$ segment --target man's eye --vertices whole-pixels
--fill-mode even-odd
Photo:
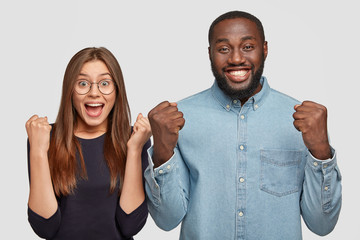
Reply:
[[[249,45],[248,45],[244,47],[244,50],[249,50],[253,49],[253,46]]]
[[[219,52],[224,53],[226,53],[230,50],[226,47],[223,47],[219,49]]]

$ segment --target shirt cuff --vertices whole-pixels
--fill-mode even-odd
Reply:
[[[309,165],[313,170],[318,171],[322,171],[324,175],[325,175],[333,170],[336,165],[337,161],[336,160],[336,152],[330,145],[332,156],[333,157],[325,160],[321,160],[314,157],[308,149],[308,153],[309,155],[308,162]]]
[[[149,167],[153,174],[153,177],[156,178],[172,171],[174,168],[176,161],[176,153],[173,154],[170,159],[158,167],[156,168],[154,168],[154,164],[152,159],[153,151],[153,146],[152,146],[146,151],[148,151]]]
[[[154,169],[154,164],[152,160],[153,150],[153,146],[152,146],[147,150],[148,154],[148,158],[149,164],[147,168],[144,173],[144,177],[145,177],[147,183],[145,188],[148,193],[151,192],[152,197],[151,199],[153,203],[157,206],[159,205],[161,200],[160,197],[161,187],[163,182],[167,182],[167,180],[165,180],[166,176],[169,176],[169,180],[171,183],[171,178],[172,178],[170,173],[174,171],[176,167],[176,153],[174,153],[172,157],[169,160],[158,167]]]
[[[336,180],[341,181],[341,175],[337,165],[336,151],[331,147],[331,151],[333,156],[331,159],[322,160],[316,159],[309,151],[308,160],[307,164],[314,173],[315,175],[319,177],[321,186],[321,196],[322,208],[324,213],[328,213],[332,208],[331,204],[333,197],[333,192],[332,188],[335,188],[336,186],[334,179],[334,176],[336,176]]]

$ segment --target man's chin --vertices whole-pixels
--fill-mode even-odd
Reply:
[[[236,92],[242,91],[248,89],[251,83],[251,79],[250,81],[249,78],[243,81],[232,81],[228,79],[227,79],[226,83],[229,89],[231,89],[231,91]]]
[[[254,93],[260,81],[252,78],[248,78],[246,81],[240,82],[235,82],[230,80],[226,78],[218,78],[220,79],[216,79],[219,87],[223,92],[231,98],[234,99],[244,100],[252,96]]]

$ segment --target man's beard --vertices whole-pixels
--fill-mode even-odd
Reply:
[[[227,82],[227,80],[224,74],[220,74],[216,69],[214,65],[212,60],[210,60],[211,62],[211,68],[214,76],[220,89],[227,95],[231,98],[233,99],[246,100],[252,96],[257,88],[258,88],[263,71],[265,59],[264,61],[264,57],[261,64],[258,69],[254,74],[254,66],[252,63],[251,67],[252,79],[250,80],[250,84],[247,88],[238,90],[231,87]],[[241,64],[239,65],[232,65],[232,67],[239,66],[237,67],[245,66],[245,64]],[[225,67],[224,69],[223,67],[223,73],[224,71]]]

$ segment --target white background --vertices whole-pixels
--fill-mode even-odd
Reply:
[[[51,123],[55,121],[59,105],[63,74],[70,58],[80,49],[90,46],[106,46],[117,58],[123,70],[133,120],[139,111],[145,114],[163,100],[176,101],[207,88],[213,83],[207,51],[207,35],[210,24],[220,14],[234,9],[247,11],[258,17],[263,23],[269,50],[264,73],[272,87],[301,100],[314,100],[328,107],[329,117],[328,126],[332,143],[337,151],[339,164],[343,177],[343,207],[337,226],[325,239],[360,239],[358,174],[360,166],[357,152],[359,133],[357,95],[359,91],[358,75],[360,34],[358,26],[360,19],[356,1],[347,0],[337,1],[314,1],[308,0],[296,1],[244,1],[240,0],[202,1],[187,0],[179,1],[44,1],[14,1],[0,2],[0,30],[1,104],[0,185],[1,189],[0,216],[1,224],[0,239],[37,239],[27,221],[28,176],[27,172],[25,123],[32,114],[47,115]],[[147,223],[135,239],[178,239],[179,227],[170,232],[160,231],[149,216]],[[304,239],[323,239],[310,232],[304,225],[303,230]]]

